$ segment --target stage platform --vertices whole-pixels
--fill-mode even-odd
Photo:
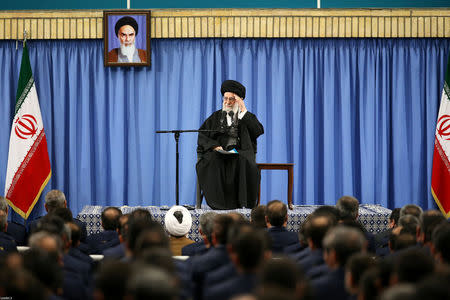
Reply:
[[[376,233],[382,231],[388,228],[388,221],[391,210],[378,205],[374,205],[362,204],[359,209],[359,220],[369,232]],[[85,206],[82,211],[78,214],[77,218],[87,224],[87,228],[88,234],[96,233],[102,231],[101,224],[101,213],[104,207],[100,206]],[[318,206],[314,205],[294,205],[294,210],[288,210],[288,220],[287,229],[291,231],[298,231],[300,224],[305,220],[307,216],[315,210]],[[202,209],[190,210],[192,217],[193,225],[188,235],[188,237],[198,242],[201,238],[198,231],[200,215],[211,210],[208,206],[202,204]],[[138,208],[143,208],[149,210],[153,218],[163,224],[166,210],[161,210],[160,207],[155,206],[135,207],[123,206],[119,207],[124,214],[129,213]],[[235,211],[241,213],[249,219],[251,209],[236,209]],[[214,210],[218,213],[225,213],[230,212],[230,210]]]

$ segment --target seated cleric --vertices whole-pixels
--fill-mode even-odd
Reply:
[[[250,208],[255,207],[260,180],[260,173],[257,167],[255,159],[257,148],[257,138],[265,132],[263,126],[258,120],[256,116],[247,110],[243,100],[245,96],[245,87],[237,81],[227,80],[222,83],[221,90],[223,97],[223,104],[222,109],[215,112],[203,123],[199,130],[211,130],[211,132],[199,132],[197,152],[199,158],[196,167],[199,184],[209,206],[214,209],[232,209],[245,207]],[[233,149],[237,150],[237,154],[228,154],[227,152]]]
[[[135,38],[138,33],[138,24],[136,20],[132,17],[128,16],[124,16],[117,21],[115,25],[115,33],[120,43],[120,48],[115,48],[111,50],[108,54],[107,59],[108,62],[129,63],[138,63],[147,61],[147,52],[141,49],[137,49],[135,45]]]

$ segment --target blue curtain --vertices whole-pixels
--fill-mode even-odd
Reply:
[[[70,207],[75,215],[86,205],[171,205],[175,203],[175,140],[172,134],[155,134],[156,130],[183,129],[197,129],[210,114],[221,107],[220,85],[224,79],[235,79],[247,86],[246,107],[256,114],[265,127],[266,132],[258,141],[257,162],[294,162],[294,204],[334,204],[337,198],[345,194],[354,195],[363,203],[378,204],[391,208],[410,203],[420,204],[425,209],[435,207],[430,192],[431,168],[435,126],[450,43],[448,39],[169,39],[152,40],[152,66],[148,68],[104,68],[103,63],[103,42],[99,40],[75,41],[30,41],[28,46],[46,131],[53,174],[44,194],[50,189],[61,189],[66,193]],[[0,43],[0,82],[0,187],[4,186],[6,171],[9,137],[22,50],[16,50],[16,42],[4,41]],[[180,137],[180,204],[195,204],[196,133],[185,133]],[[286,200],[287,174],[283,171],[262,171],[262,203],[275,198]],[[36,206],[31,218],[44,214],[42,198]]]

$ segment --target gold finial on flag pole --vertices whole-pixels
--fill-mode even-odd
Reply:
[[[24,30],[24,34],[23,32],[24,37],[22,41],[23,43],[23,47],[25,47],[25,44],[27,40],[27,30]],[[16,42],[16,50],[18,50],[18,43],[19,39],[17,39]]]
[[[23,43],[23,47],[25,47],[25,44],[27,40],[27,30],[24,30],[24,36]]]

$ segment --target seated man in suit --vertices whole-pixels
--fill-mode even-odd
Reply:
[[[285,248],[292,245],[299,243],[297,233],[288,231],[286,228],[288,216],[287,211],[287,206],[282,202],[278,200],[272,200],[267,204],[266,211],[266,222],[268,229],[267,229],[269,234],[272,239],[272,251],[275,253],[283,253]]]
[[[345,266],[347,261],[352,254],[362,252],[365,248],[366,240],[361,231],[355,228],[339,225],[328,232],[323,240],[324,254],[324,259],[328,267],[331,271],[311,282],[315,294],[317,299],[325,300],[329,299],[338,300],[347,300],[349,295],[345,288]]]
[[[393,229],[397,227],[399,218],[400,216],[400,208],[396,208],[394,209],[393,209],[389,217],[389,222],[388,226],[389,228],[383,231],[376,234],[375,237],[376,252],[377,256],[385,256],[389,254],[389,249],[388,245],[389,241],[389,237],[392,232]]]
[[[64,263],[61,267],[63,270],[63,291],[62,295],[64,299],[87,299],[88,295],[88,291],[86,282],[82,272],[77,268],[70,265],[71,264]],[[56,260],[57,260],[59,265],[62,265],[63,255],[64,251],[63,247],[64,243],[60,236],[52,232],[47,232],[48,227],[44,225],[45,230],[32,233],[29,239],[29,247],[32,249],[39,249],[47,253]],[[56,226],[53,228],[60,227],[61,226]]]
[[[212,245],[212,234],[214,222],[214,218],[218,214],[214,212],[206,212],[201,215],[199,219],[199,232],[203,240],[200,242],[193,243],[183,247],[182,250],[182,256],[192,256],[205,253]]]
[[[375,243],[375,239],[374,235],[366,230],[364,226],[360,223],[358,219],[359,213],[359,200],[352,196],[343,196],[338,199],[336,206],[339,212],[339,216],[340,218],[339,223],[345,224],[345,225],[358,227],[362,230],[364,235],[368,242],[368,251],[374,253],[375,253],[376,249]]]
[[[119,219],[122,215],[121,210],[116,207],[107,207],[102,211],[101,218],[101,224],[104,230],[104,231],[94,234],[89,235],[86,241],[89,246],[91,250],[91,254],[101,254],[105,249],[114,247],[120,243],[118,236],[117,229],[119,226]]]
[[[205,294],[204,299],[218,300],[223,299],[223,300],[230,299],[235,296],[243,294],[249,294],[253,292],[256,286],[257,279],[261,266],[266,258],[270,258],[270,252],[264,231],[248,225],[242,225],[237,231],[228,247],[231,260],[237,271],[237,273],[212,286],[205,285]]]
[[[125,255],[126,246],[125,243],[125,237],[128,224],[128,219],[130,215],[131,214],[123,214],[119,219],[119,226],[117,230],[118,236],[120,242],[121,243],[117,245],[110,248],[106,248],[103,252],[104,258],[117,259],[121,259],[126,256]]]
[[[25,226],[24,225],[13,222],[8,222],[7,230],[6,232],[13,237],[15,241],[18,246],[25,246],[27,241],[27,231]],[[0,211],[6,212],[5,213],[7,217],[8,215],[8,205],[6,200],[7,199],[2,196],[0,196]]]
[[[192,295],[194,299],[203,299],[203,292],[204,284],[207,273],[219,268],[224,265],[231,263],[227,251],[226,246],[228,238],[228,231],[234,223],[233,219],[229,215],[219,214],[215,217],[213,226],[212,241],[213,247],[203,255],[195,256],[188,260],[190,264],[191,268],[190,280],[183,280],[186,282],[190,282],[192,285]]]
[[[326,234],[335,224],[331,218],[325,215],[316,215],[312,214],[304,230],[308,245],[309,251],[307,255],[298,261],[304,272],[306,273],[314,267],[321,265],[325,263],[323,259],[323,252],[322,241]]]
[[[44,206],[47,213],[51,213],[54,209],[61,207],[67,208],[67,201],[65,195],[62,191],[58,190],[51,190],[46,194],[45,198],[45,202]],[[86,224],[83,222],[73,217],[73,221],[80,227],[81,231],[81,236],[80,241],[85,242],[87,235]],[[29,233],[32,233],[35,229],[41,217],[37,218],[29,223]]]
[[[13,252],[17,252],[17,249],[16,244],[13,238],[13,237],[6,233],[8,224],[7,221],[7,216],[4,211],[0,211],[0,256],[7,254],[5,253]]]

